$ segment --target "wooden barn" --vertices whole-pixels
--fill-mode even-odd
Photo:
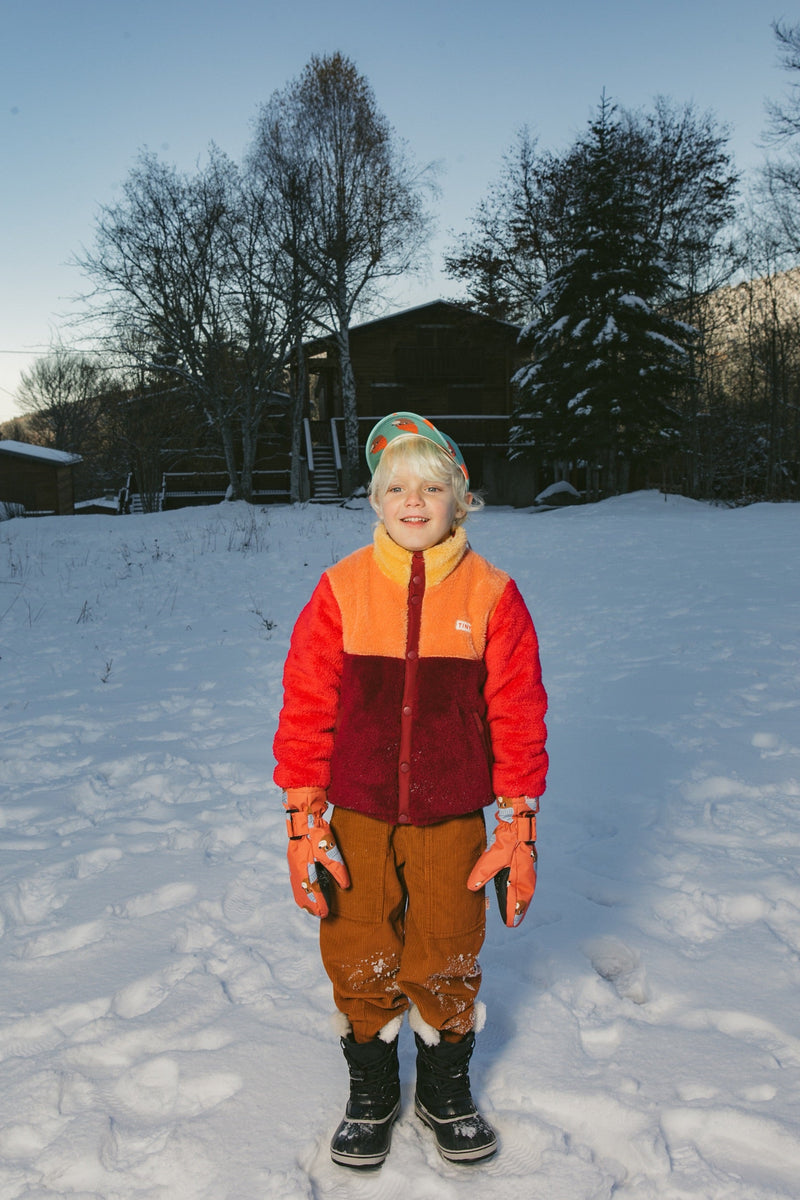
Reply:
[[[73,515],[75,511],[73,469],[82,460],[80,455],[10,440],[1,440],[0,445],[0,502],[14,507],[19,506],[29,515]]]
[[[460,445],[476,486],[489,486],[493,493],[506,472],[498,465],[505,462],[512,405],[512,375],[522,361],[517,344],[520,327],[476,313],[453,302],[438,300],[350,328],[350,351],[355,380],[361,440],[365,441],[373,424],[387,413],[409,409],[442,424]],[[325,337],[305,344],[308,385],[306,450],[313,498],[334,498],[339,489],[344,438],[343,410],[335,338]]]
[[[378,419],[394,411],[413,410],[441,425],[462,447],[474,487],[483,489],[490,503],[531,504],[536,492],[530,472],[508,461],[507,452],[513,400],[512,375],[524,360],[518,349],[519,326],[482,315],[453,302],[438,300],[351,327],[349,335],[361,445]],[[343,464],[345,437],[338,354],[335,337],[325,335],[304,344],[306,390],[303,415],[304,433],[301,455],[301,498],[320,502],[340,502],[346,494]],[[153,481],[147,506],[156,509],[220,502],[226,493],[227,477],[219,446],[210,444],[172,455],[171,465]],[[278,394],[259,434],[253,498],[256,503],[287,502],[290,495],[289,397]],[[121,494],[121,511],[137,511],[145,489],[133,474]],[[368,482],[367,463],[361,458],[359,484]]]

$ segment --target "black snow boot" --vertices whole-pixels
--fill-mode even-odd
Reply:
[[[416,1032],[417,1056],[417,1075],[415,1110],[420,1119],[433,1130],[441,1156],[450,1161],[470,1163],[490,1157],[497,1150],[497,1140],[494,1131],[477,1110],[470,1092],[469,1063],[474,1047],[474,1033],[470,1032],[461,1042],[442,1041],[433,1046],[426,1045]]]
[[[400,1092],[397,1037],[388,1043],[376,1038],[360,1045],[349,1035],[340,1040],[350,1073],[350,1094],[345,1115],[334,1135],[331,1144],[331,1156],[334,1162],[356,1168],[381,1166],[388,1153],[391,1137],[391,1127],[398,1114],[400,1106]]]

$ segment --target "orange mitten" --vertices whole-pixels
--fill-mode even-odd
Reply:
[[[499,798],[495,833],[492,843],[481,856],[469,876],[468,887],[475,892],[494,878],[496,891],[502,919],[509,928],[520,924],[529,906],[536,887],[536,810],[528,807],[533,802],[524,796],[512,799]]]
[[[287,814],[287,829],[289,840],[287,853],[292,891],[297,904],[322,919],[329,914],[330,882],[331,876],[342,889],[350,886],[349,875],[328,823],[323,816],[327,808],[327,800],[324,788],[288,789],[284,803]]]

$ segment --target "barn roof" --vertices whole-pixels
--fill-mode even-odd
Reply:
[[[350,333],[383,323],[393,322],[400,318],[406,318],[414,313],[421,314],[426,310],[433,310],[437,308],[444,308],[457,313],[467,319],[474,319],[476,323],[491,323],[519,331],[520,327],[508,321],[488,316],[471,308],[465,304],[443,299],[437,299],[362,322],[351,327]]]
[[[445,309],[452,313],[457,313],[462,319],[483,325],[492,324],[518,334],[521,327],[508,321],[488,316],[464,305],[450,300],[437,299],[388,314],[351,326],[349,332],[351,336],[383,324],[389,324],[407,320],[415,315],[422,316],[427,310],[432,318],[435,314],[435,309]],[[306,350],[313,352],[331,344],[334,334],[323,334],[304,343]]]

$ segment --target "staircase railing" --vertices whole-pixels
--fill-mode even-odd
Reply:
[[[331,437],[337,471],[341,475],[342,463],[339,439],[337,426],[335,421],[331,419]]]
[[[337,492],[341,495],[342,481],[342,458],[336,422],[332,419],[329,423],[313,422],[308,418],[304,418],[303,423],[304,439],[310,494],[313,498],[316,493],[315,476],[324,471],[331,452],[336,475]],[[315,458],[315,436],[319,452]]]
[[[308,418],[303,419],[304,436],[309,476],[313,476],[314,466],[313,444],[311,430],[311,424]]]
[[[335,421],[331,419],[331,437],[338,484],[340,495],[342,491],[342,481],[343,477],[342,466],[342,461],[337,427]]]

